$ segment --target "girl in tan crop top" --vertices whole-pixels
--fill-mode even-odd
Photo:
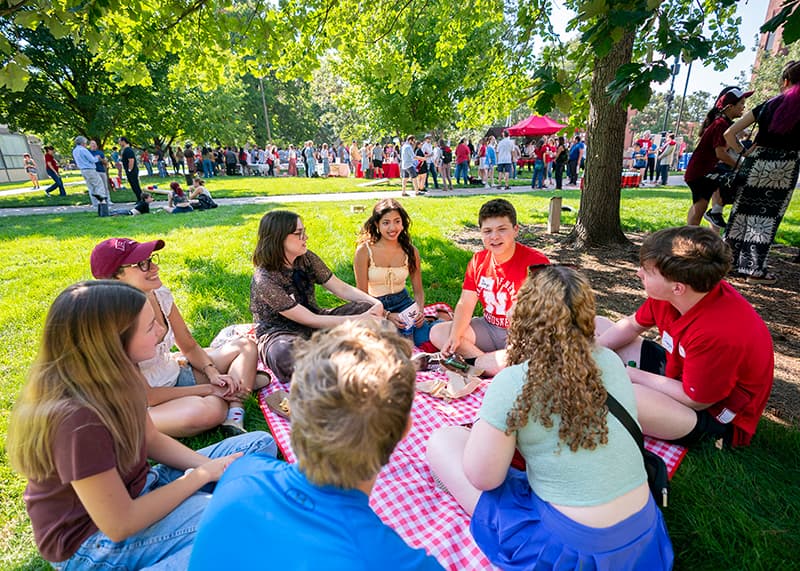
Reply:
[[[418,309],[413,329],[415,345],[419,345],[428,340],[430,326],[424,318],[423,311],[425,301],[420,268],[420,259],[418,251],[412,244],[409,233],[410,218],[404,208],[395,199],[384,199],[376,204],[369,219],[363,225],[354,259],[354,268],[357,288],[382,301],[386,312],[386,317],[402,331],[409,328],[400,313],[416,303]],[[414,299],[407,293],[406,282],[410,276]]]

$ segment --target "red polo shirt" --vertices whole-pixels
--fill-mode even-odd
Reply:
[[[715,403],[706,410],[722,422],[732,422],[734,427],[733,446],[748,445],[765,407],[773,383],[774,357],[771,335],[763,321],[750,304],[728,282],[722,281],[682,316],[669,302],[648,298],[637,311],[635,317],[638,324],[647,328],[654,326],[658,328],[667,356],[665,376],[682,381],[684,392],[694,401],[702,403]]]

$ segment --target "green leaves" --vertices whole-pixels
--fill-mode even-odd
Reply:
[[[779,27],[783,26],[783,40],[786,45],[790,44],[800,39],[800,9],[800,0],[784,0],[783,8],[774,16],[769,20],[763,24],[760,30],[763,33],[776,31]]]

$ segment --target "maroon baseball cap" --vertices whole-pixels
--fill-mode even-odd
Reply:
[[[735,105],[742,99],[747,98],[753,95],[754,91],[748,91],[744,92],[739,88],[734,86],[723,88],[716,102],[716,108],[723,109],[729,105]]]
[[[142,243],[126,238],[110,238],[96,245],[91,254],[90,261],[92,275],[97,279],[112,279],[121,266],[138,263],[149,258],[154,251],[162,249],[165,244],[163,240],[158,240]]]

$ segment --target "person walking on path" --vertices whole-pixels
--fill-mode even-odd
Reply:
[[[86,182],[91,204],[94,208],[101,202],[105,202],[109,200],[104,184],[100,175],[96,169],[96,163],[100,160],[99,156],[92,155],[87,146],[89,141],[86,137],[79,135],[74,139],[75,145],[72,152],[75,163],[84,178]]]
[[[57,188],[59,189],[59,196],[66,196],[66,192],[59,171],[59,166],[54,155],[54,146],[45,146],[45,161],[46,171],[48,175],[54,181],[53,184],[46,188],[45,192],[47,196],[51,196],[51,192]]]

